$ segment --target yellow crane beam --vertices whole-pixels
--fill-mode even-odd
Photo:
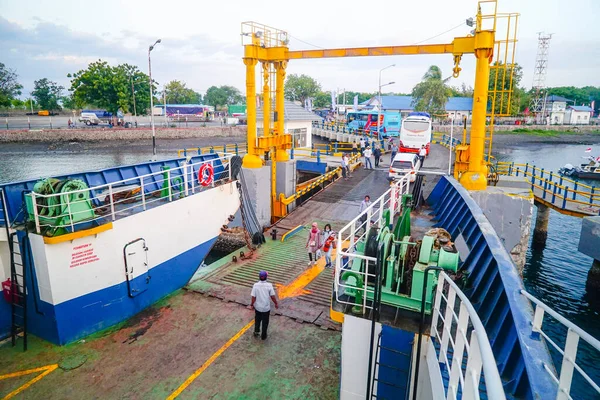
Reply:
[[[427,54],[431,55],[438,54],[461,54],[474,52],[474,37],[467,37],[463,38],[457,38],[451,43],[445,44],[412,45],[400,46],[390,46],[368,47],[326,49],[289,51],[287,54],[288,59],[304,59],[327,58],[352,57],[381,56],[404,55],[418,55]]]

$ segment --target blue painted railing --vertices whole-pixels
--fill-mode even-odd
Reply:
[[[144,185],[146,192],[159,190],[162,186],[162,177],[160,173],[163,167],[169,167],[172,171],[171,180],[182,176],[181,168],[186,161],[185,157],[167,160],[148,162],[93,171],[57,176],[58,179],[79,179],[83,181],[91,188],[154,173],[153,180],[148,182]],[[13,223],[22,223],[25,214],[22,210],[23,204],[22,192],[32,191],[35,184],[40,179],[33,179],[0,185],[0,189],[4,191],[6,202],[8,219]],[[217,153],[209,153],[192,157],[189,164],[197,164],[194,168],[193,175],[197,176],[200,163],[213,159],[215,181],[226,170]],[[0,203],[0,215],[5,215],[1,201]],[[0,226],[5,225],[0,221]]]
[[[527,299],[522,296],[520,292],[524,287],[521,277],[508,253],[486,217],[467,191],[454,178],[442,177],[427,200],[433,206],[438,226],[447,230],[455,240],[461,233],[470,251],[460,269],[469,277],[464,291],[477,311],[485,327],[503,382],[506,394],[515,398],[534,399],[550,399],[556,397],[556,386],[544,369],[544,364],[551,367],[553,363],[545,342],[531,336],[531,323],[533,319],[533,310]]]

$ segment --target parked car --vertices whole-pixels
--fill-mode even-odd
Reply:
[[[389,179],[394,180],[399,179],[408,174],[410,174],[409,182],[414,182],[416,178],[416,175],[420,167],[420,160],[417,154],[411,153],[398,153],[394,158],[389,170]]]

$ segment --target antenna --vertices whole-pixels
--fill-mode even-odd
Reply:
[[[543,124],[545,120],[546,108],[546,99],[547,95],[546,84],[546,78],[548,63],[548,53],[550,38],[551,40],[553,34],[546,34],[543,32],[538,32],[538,47],[535,64],[532,88],[533,94],[530,104],[530,111],[534,116],[535,122]]]

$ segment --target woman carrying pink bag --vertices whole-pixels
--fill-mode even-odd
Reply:
[[[320,249],[322,245],[321,240],[321,233],[316,222],[312,222],[312,227],[309,233],[306,245],[308,251],[309,261],[309,267],[315,264],[317,260],[317,253],[319,249]]]

